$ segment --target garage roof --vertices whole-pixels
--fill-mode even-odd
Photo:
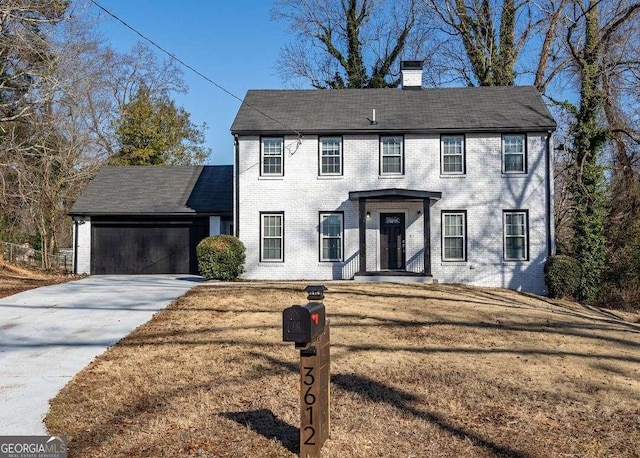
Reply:
[[[72,207],[69,215],[187,215],[202,214],[232,215],[233,176],[232,165],[224,166],[130,166],[104,167],[91,182]]]

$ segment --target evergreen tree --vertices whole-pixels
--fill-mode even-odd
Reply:
[[[205,125],[197,126],[191,122],[189,113],[182,108],[176,107],[175,102],[165,95],[154,95],[146,86],[141,85],[133,99],[125,105],[122,115],[116,126],[116,136],[118,144],[118,150],[110,159],[110,163],[116,165],[181,165],[200,164],[206,159],[209,153],[209,149],[203,146]]]

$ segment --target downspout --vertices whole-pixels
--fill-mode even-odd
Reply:
[[[551,256],[555,255],[555,231],[554,222],[555,218],[554,213],[554,209],[552,204],[553,190],[554,182],[553,184],[552,162],[553,148],[552,131],[548,131],[546,145],[547,149],[546,160],[546,181],[547,185],[546,188],[546,202],[547,224],[547,255]]]
[[[73,274],[76,275],[78,274],[77,264],[78,258],[78,242],[79,238],[78,233],[79,225],[78,221],[74,216],[73,220],[74,224],[74,235],[73,266]]]
[[[233,216],[235,237],[239,238],[239,158],[239,143],[238,136],[236,133],[234,136],[234,147],[235,159],[234,163],[233,172],[235,177],[234,196],[234,214]]]

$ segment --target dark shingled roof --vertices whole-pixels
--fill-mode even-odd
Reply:
[[[72,207],[70,215],[148,215],[209,214],[228,215],[232,214],[233,179],[232,166],[139,166],[105,167],[99,172]]]
[[[290,133],[294,130],[303,133],[392,132],[404,133],[419,132],[464,132],[555,129],[556,124],[537,90],[531,86],[510,87],[441,88],[414,90],[388,89],[306,90],[249,90],[231,128],[233,134]],[[373,108],[376,110],[376,125],[370,122]]]

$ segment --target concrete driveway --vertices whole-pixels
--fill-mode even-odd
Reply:
[[[106,349],[118,341],[201,281],[200,277],[185,275],[148,275],[144,276],[97,276],[62,284],[44,287],[0,299],[0,435],[45,435],[45,429],[42,420],[49,407],[48,402],[72,377]]]

